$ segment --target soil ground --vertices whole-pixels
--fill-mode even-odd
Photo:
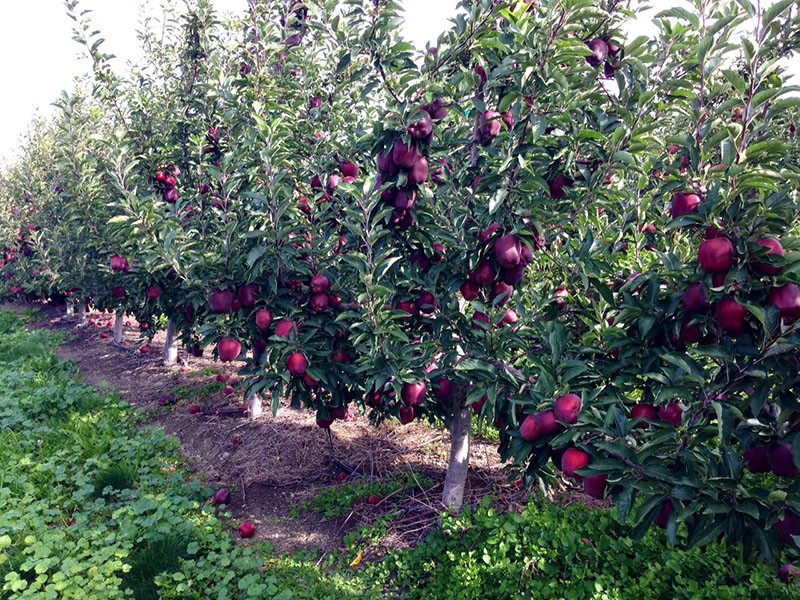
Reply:
[[[345,534],[391,513],[390,533],[363,558],[375,559],[390,549],[415,545],[435,526],[443,509],[440,500],[449,451],[448,431],[418,421],[404,426],[393,420],[374,428],[365,416],[358,414],[332,424],[330,441],[325,431],[316,426],[314,413],[281,406],[274,417],[265,406],[265,414],[252,421],[244,410],[241,385],[228,394],[217,379],[220,374],[236,382],[236,367],[208,358],[192,358],[182,349],[176,366],[164,366],[162,359],[164,332],[157,334],[145,354],[138,336],[138,324],[132,319],[125,319],[123,346],[113,344],[113,315],[92,312],[83,328],[64,316],[64,308],[37,304],[41,317],[32,327],[68,330],[68,341],[57,351],[62,358],[76,362],[87,384],[117,392],[123,400],[145,411],[148,424],[160,427],[180,440],[181,450],[191,468],[211,487],[229,486],[234,492],[230,508],[236,519],[253,521],[257,526],[257,536],[270,541],[279,551],[306,551],[323,555],[341,550]],[[291,513],[323,490],[357,480],[387,481],[400,476],[422,483],[401,498],[375,504],[356,503],[347,517],[325,519],[310,510],[292,518]],[[474,438],[465,503],[475,506],[490,495],[500,510],[521,510],[527,502],[527,491],[509,483],[494,442]],[[559,495],[559,503],[566,504],[579,500],[591,505],[598,503],[573,491]],[[201,411],[192,413],[190,406],[197,405]]]

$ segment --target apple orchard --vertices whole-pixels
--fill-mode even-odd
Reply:
[[[260,401],[313,409],[323,430],[351,411],[365,411],[374,422],[425,420],[447,424],[453,439],[443,503],[456,511],[462,504],[474,415],[499,429],[499,453],[528,486],[565,476],[595,498],[609,497],[641,535],[655,522],[674,544],[681,527],[690,546],[723,539],[767,554],[800,534],[800,242],[796,236],[800,183],[797,89],[785,83],[782,65],[800,36],[797,7],[787,0],[763,9],[746,0],[695,0],[692,9],[671,8],[656,15],[653,37],[624,36],[623,25],[638,8],[620,0],[462,1],[452,28],[422,54],[398,37],[400,8],[393,0],[255,1],[240,21],[219,22],[206,0],[194,0],[185,16],[166,14],[142,36],[146,58],[125,75],[117,74],[76,0],[68,1],[77,39],[92,58],[93,75],[58,101],[58,117],[35,123],[26,142],[0,176],[1,294],[7,298],[65,299],[80,313],[87,305],[137,317],[144,343],[161,327],[169,327],[165,361],[175,360],[178,340],[189,354],[213,353],[222,361],[237,361],[247,382],[246,401],[255,415]]]

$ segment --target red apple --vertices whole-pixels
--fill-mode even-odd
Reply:
[[[697,282],[689,285],[684,294],[682,301],[686,310],[694,312],[701,312],[709,307],[707,290],[704,282]]]
[[[286,366],[291,375],[295,377],[303,377],[305,374],[309,364],[307,359],[303,353],[299,352],[295,352],[286,359]]]
[[[748,313],[747,308],[740,304],[733,297],[725,297],[716,307],[717,321],[722,331],[730,335],[739,335],[745,333],[747,329],[747,324],[746,317]]]
[[[417,140],[422,140],[428,137],[432,133],[433,125],[430,114],[424,110],[420,110],[414,118],[414,122],[408,127],[407,131],[411,137]]]
[[[238,293],[238,298],[242,306],[246,308],[251,308],[255,303],[257,294],[259,293],[260,289],[258,285],[253,283],[248,283],[239,288]]]
[[[658,414],[656,409],[652,404],[638,403],[631,410],[631,418],[635,419],[656,420]],[[646,429],[650,427],[649,423],[641,422],[635,426],[638,428]]]
[[[571,393],[559,397],[555,402],[554,409],[554,414],[559,421],[571,424],[577,423],[582,407],[582,401],[579,395]]]
[[[508,303],[513,293],[514,289],[512,286],[502,281],[498,281],[493,284],[492,290],[489,296],[489,299],[492,304],[496,306],[501,307]]]
[[[321,293],[312,295],[309,301],[309,306],[312,311],[319,313],[325,312],[328,309],[329,303],[328,295],[324,293]]]
[[[114,255],[111,259],[111,267],[112,271],[119,272],[123,272],[127,273],[130,269],[129,264],[127,258],[118,255]]]
[[[792,283],[787,283],[782,286],[774,288],[770,292],[768,302],[779,309],[780,315],[783,321],[788,324],[796,322],[800,317],[800,287]]]
[[[472,279],[469,278],[461,285],[460,290],[462,295],[466,301],[470,301],[478,298],[480,289],[478,284]]]
[[[438,306],[438,303],[434,295],[430,292],[426,291],[421,291],[416,302],[420,313],[427,315],[432,315]]]
[[[593,67],[597,67],[605,61],[609,52],[608,44],[602,38],[595,38],[588,43],[587,45],[592,54],[586,58],[586,62]]]
[[[729,239],[725,237],[716,237],[718,238],[706,239],[701,244],[698,253],[701,269],[708,273],[724,273],[730,270],[733,265],[734,255],[734,250],[733,245]]]
[[[403,317],[403,320],[409,320],[416,316],[418,312],[415,302],[403,300],[398,302],[395,308],[399,311],[406,313],[410,316],[406,317]]]
[[[318,274],[311,279],[310,284],[310,289],[313,294],[317,294],[324,293],[328,291],[330,285],[330,281],[326,276]]]
[[[769,456],[768,447],[764,446],[752,446],[742,454],[747,466],[748,470],[754,473],[761,473],[770,472],[771,468],[769,460]]]
[[[289,338],[293,335],[297,336],[298,329],[295,323],[289,320],[281,320],[276,323],[275,330],[276,337]]]
[[[190,414],[197,414],[201,412],[201,408],[198,404],[194,404],[190,406],[189,407],[188,411],[189,409]]]
[[[217,349],[220,360],[224,362],[230,362],[235,360],[240,355],[242,348],[241,343],[236,339],[227,337],[221,339],[218,343]]]
[[[518,237],[514,235],[507,235],[497,239],[494,245],[494,253],[499,265],[504,268],[509,269],[518,265],[521,259],[522,245]]]
[[[209,304],[213,312],[221,314],[230,313],[233,309],[233,302],[234,296],[233,292],[229,290],[216,289],[209,295],[208,300]]]
[[[390,150],[387,154],[379,153],[377,156],[377,166],[379,171],[384,175],[393,176],[399,172],[399,166],[392,160],[392,151]]]
[[[683,410],[680,404],[676,402],[674,402],[664,406],[660,406],[658,410],[659,420],[672,423],[675,428],[681,426]]]
[[[572,187],[573,183],[572,179],[558,172],[549,183],[550,195],[552,199],[563,199],[567,197],[564,188]]]
[[[518,316],[514,310],[508,309],[504,314],[504,315],[500,322],[501,326],[508,325],[512,325],[518,321]]]
[[[659,513],[656,517],[654,521],[657,526],[663,529],[665,529],[667,526],[669,518],[673,511],[673,504],[672,500],[668,498],[665,501]]]
[[[408,183],[413,185],[416,184],[421,184],[428,180],[429,166],[427,158],[420,156],[415,162],[409,170],[407,176]]]
[[[368,504],[372,505],[376,505],[380,503],[382,499],[381,496],[375,494],[371,494],[373,495],[368,496],[367,501]]]
[[[241,538],[249,538],[255,535],[256,527],[252,522],[246,521],[240,525],[239,529],[239,533]]]
[[[554,410],[549,409],[535,414],[536,428],[540,435],[553,435],[559,433],[563,430],[563,426],[559,423]]]
[[[265,331],[269,328],[272,323],[273,318],[271,312],[266,309],[259,309],[255,315],[255,322],[258,329]]]
[[[427,386],[425,382],[419,381],[418,382],[406,383],[402,386],[401,393],[401,398],[405,404],[412,407],[421,405],[424,402],[427,391]]]
[[[540,434],[538,431],[535,415],[527,415],[520,426],[520,436],[525,440],[531,442],[537,440]]]
[[[800,469],[794,463],[792,452],[792,444],[788,443],[772,443],[768,448],[767,454],[770,467],[773,473],[779,477],[794,478],[800,475]]]
[[[122,286],[116,286],[111,289],[112,298],[119,299],[126,297],[126,291],[124,287]]]
[[[157,284],[153,284],[148,287],[146,292],[148,299],[154,300],[158,299],[162,292],[162,289]]]
[[[799,580],[800,582],[800,568],[792,564],[788,563],[780,566],[778,573],[778,577],[781,582],[788,584],[793,583],[796,585]]]
[[[785,507],[783,519],[779,520],[775,523],[775,529],[784,544],[793,546],[795,545],[792,536],[800,535],[800,516]]]
[[[408,406],[402,405],[399,410],[399,419],[402,424],[407,424],[413,421],[415,416],[414,413],[414,409],[412,406]]]
[[[567,448],[561,458],[561,469],[564,474],[571,477],[582,477],[576,473],[577,471],[589,465],[591,460],[589,454],[577,448]]]
[[[700,196],[694,193],[679,192],[674,194],[672,198],[671,211],[671,215],[673,219],[688,214],[697,213],[701,200]]]
[[[759,245],[767,249],[766,256],[773,255],[783,257],[785,253],[782,244],[776,238],[770,237],[765,237],[758,240]],[[752,266],[753,270],[758,274],[771,276],[777,274],[782,271],[783,267],[778,265],[774,265],[759,261],[753,261]]]
[[[358,165],[353,162],[348,161],[342,164],[340,169],[342,173],[346,177],[350,177],[357,178],[359,174],[359,169]]]
[[[226,505],[231,502],[232,496],[230,491],[227,487],[223,487],[217,490],[212,499],[212,505],[216,506],[219,505]]]
[[[454,387],[454,383],[451,379],[441,378],[432,383],[432,392],[435,398],[440,401],[445,402],[451,399]]]
[[[328,429],[333,422],[333,418],[326,418],[322,417],[320,413],[318,413],[316,419],[316,423],[319,428]]]
[[[496,279],[496,272],[492,264],[487,260],[481,260],[477,265],[472,275],[473,280],[480,285],[489,285]]]
[[[473,315],[471,325],[473,329],[481,331],[488,331],[491,327],[491,323],[490,319],[488,315],[480,311],[476,311]]]
[[[409,169],[412,167],[419,157],[418,150],[414,144],[407,145],[400,137],[394,143],[391,154],[391,158],[394,164],[402,168]]]
[[[585,477],[583,481],[583,485],[584,493],[596,499],[603,499],[607,485],[607,474],[599,474],[596,475]]]

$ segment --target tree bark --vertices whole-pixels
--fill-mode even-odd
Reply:
[[[113,339],[116,344],[122,344],[124,340],[123,322],[124,316],[123,312],[120,310],[115,311],[115,317],[113,333]]]
[[[164,365],[173,365],[177,363],[178,355],[178,341],[176,335],[176,324],[173,318],[169,318],[166,332],[166,336],[163,359]]]
[[[453,394],[451,415],[448,421],[448,426],[451,436],[451,446],[448,467],[443,491],[442,502],[448,508],[450,512],[457,513],[461,511],[467,481],[471,441],[472,411],[470,407],[465,407],[467,386],[463,384],[456,384]]]
[[[249,416],[250,420],[254,420],[263,414],[263,401],[262,397],[258,394],[253,394],[248,398],[248,402]]]
[[[82,327],[86,326],[88,322],[87,319],[87,311],[86,300],[80,299],[77,306],[78,308],[78,326]]]

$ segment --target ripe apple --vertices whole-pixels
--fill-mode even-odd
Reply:
[[[238,298],[242,307],[251,308],[255,303],[257,294],[259,293],[260,289],[258,285],[254,283],[249,283],[240,287],[238,291]]]
[[[588,43],[587,45],[592,54],[591,56],[586,57],[586,62],[593,67],[597,67],[605,61],[609,52],[608,44],[602,38],[595,38]]]
[[[673,503],[671,499],[667,498],[664,503],[659,513],[656,517],[654,521],[657,526],[663,529],[667,527],[668,520],[673,511]]]
[[[391,158],[395,165],[405,169],[409,169],[415,164],[419,157],[418,150],[414,144],[407,144],[399,137],[395,142],[392,149]]]
[[[473,315],[471,325],[473,329],[481,331],[488,331],[491,327],[491,322],[489,316],[482,312],[476,311]]]
[[[239,533],[241,538],[249,538],[255,535],[256,527],[252,522],[246,521],[240,525],[239,529]]]
[[[359,168],[357,164],[349,161],[342,164],[340,168],[343,176],[357,178],[359,174]]]
[[[216,506],[219,505],[226,505],[230,503],[232,498],[232,495],[230,491],[227,487],[222,487],[215,492],[212,499],[212,505]]]
[[[275,330],[275,336],[289,339],[293,335],[297,336],[298,329],[295,323],[289,320],[281,320],[276,323]]]
[[[303,377],[305,374],[309,364],[308,360],[302,352],[295,352],[286,359],[286,366],[291,375],[295,377]]]
[[[146,292],[148,299],[154,300],[158,299],[162,292],[162,289],[157,284],[153,284],[148,287]]]
[[[114,255],[111,259],[111,267],[112,271],[119,272],[123,272],[127,273],[130,269],[129,264],[127,258],[118,255]]]
[[[371,494],[373,495],[368,496],[367,501],[368,504],[372,505],[376,505],[380,503],[382,499],[381,496],[375,494]]]
[[[323,275],[320,274],[313,276],[310,282],[310,289],[313,294],[317,294],[324,293],[329,289],[330,283],[329,279]]]
[[[213,312],[221,314],[230,313],[233,309],[233,303],[234,295],[232,291],[228,290],[224,290],[217,288],[209,295],[208,300],[210,306]]]
[[[689,214],[695,213],[698,211],[701,200],[700,196],[695,193],[678,192],[673,195],[671,205],[671,215],[673,219]]]
[[[722,331],[730,335],[739,335],[745,333],[747,329],[747,324],[746,317],[748,313],[747,308],[740,304],[733,297],[725,297],[716,307],[717,321]]]
[[[770,292],[768,302],[779,309],[780,315],[784,323],[790,324],[796,322],[800,317],[800,287],[792,283],[787,283],[782,286],[773,288]]]
[[[408,171],[407,178],[409,184],[421,184],[427,181],[429,172],[429,164],[427,158],[420,156]]]
[[[706,285],[702,282],[696,282],[687,287],[682,300],[683,304],[687,311],[698,312],[702,311],[708,308],[709,304],[707,299],[708,295]]]
[[[577,448],[567,448],[561,458],[561,469],[564,474],[571,477],[582,477],[576,473],[577,471],[589,465],[591,460],[589,454]]]
[[[498,281],[493,284],[492,290],[489,296],[489,299],[492,304],[499,307],[506,305],[511,298],[514,290],[514,287],[502,281]]]
[[[408,127],[407,131],[411,137],[417,140],[421,140],[427,138],[432,133],[433,127],[432,119],[429,113],[424,110],[420,110],[414,118],[416,120]]]
[[[489,261],[484,259],[479,262],[473,271],[472,278],[478,285],[489,285],[496,279],[496,272],[493,266]]]
[[[379,153],[377,156],[377,166],[379,171],[384,175],[393,176],[399,172],[399,166],[392,160],[392,151],[390,150],[387,154]]]
[[[581,397],[573,393],[569,393],[561,396],[555,401],[554,410],[554,414],[559,421],[571,424],[577,423],[582,407],[582,402]]]
[[[772,443],[768,448],[767,454],[770,467],[773,473],[780,477],[793,478],[800,475],[800,469],[794,463],[792,452],[792,444],[788,443]]]
[[[537,440],[540,434],[537,428],[536,417],[535,415],[527,415],[520,426],[520,436],[525,440],[531,442]]]
[[[680,404],[676,402],[674,402],[664,406],[660,406],[658,410],[659,420],[672,423],[675,428],[679,427],[682,422],[682,416],[683,410]]]
[[[716,238],[706,239],[701,244],[698,253],[701,269],[708,273],[724,273],[730,270],[733,265],[734,255],[734,250],[733,245],[729,239],[725,237],[714,237]]]
[[[787,584],[792,583],[796,584],[799,579],[800,581],[800,569],[792,564],[788,563],[780,566],[778,573],[779,580]]]
[[[255,315],[255,322],[258,329],[265,331],[269,328],[272,323],[273,319],[272,315],[270,311],[266,309],[259,309]]]
[[[800,535],[800,516],[793,512],[788,508],[784,508],[784,518],[775,522],[775,529],[784,544],[791,545],[795,545],[792,536]]]
[[[513,286],[521,284],[524,279],[526,271],[525,265],[521,262],[517,266],[510,268],[503,268],[501,271],[502,279],[503,283]]]
[[[503,268],[508,269],[515,267],[520,263],[522,250],[522,246],[521,242],[517,236],[513,235],[506,235],[497,239],[494,245],[494,253],[499,265]]]
[[[768,447],[764,446],[752,446],[743,453],[743,457],[747,465],[748,470],[753,473],[761,473],[770,472],[771,468],[769,460],[769,456]]]
[[[416,304],[420,313],[426,315],[432,315],[438,306],[438,303],[435,297],[431,292],[423,290],[419,295]]]
[[[504,314],[500,322],[500,326],[508,325],[512,325],[518,321],[518,316],[514,310],[508,309]]]
[[[227,337],[221,339],[218,343],[217,349],[220,360],[224,362],[230,362],[235,360],[240,355],[242,348],[241,343],[236,339]]]
[[[574,183],[572,179],[558,172],[549,183],[550,195],[552,199],[563,199],[567,197],[564,188],[572,187],[573,183]]]
[[[432,392],[435,398],[440,401],[445,402],[451,399],[454,387],[454,383],[452,380],[445,378],[441,378],[433,382],[432,388]]]
[[[116,286],[111,289],[112,298],[119,299],[126,297],[126,291],[124,287],[122,286]]]
[[[584,493],[596,499],[603,499],[607,485],[607,474],[599,474],[596,475],[585,477],[583,481],[583,485]]]
[[[402,424],[408,424],[414,420],[414,409],[412,406],[408,406],[402,405],[399,410],[399,419]]]
[[[404,300],[398,302],[396,306],[396,310],[406,313],[410,316],[406,317],[403,317],[403,320],[409,320],[418,314],[417,307],[415,303],[411,301]]]
[[[634,419],[656,420],[658,414],[656,409],[652,404],[640,403],[634,406],[631,410],[631,418]],[[636,425],[637,428],[647,429],[650,427],[649,423],[641,422]]]
[[[536,426],[537,432],[541,435],[553,435],[559,433],[563,430],[563,426],[559,423],[554,410],[550,409],[535,413]]]
[[[328,309],[329,303],[328,295],[324,293],[319,293],[312,295],[309,301],[309,306],[311,310],[317,313],[321,313],[326,311]]]
[[[188,410],[189,410],[190,414],[197,414],[201,412],[201,408],[198,404],[194,404],[190,406]]]
[[[767,249],[766,256],[775,255],[781,257],[785,255],[784,249],[780,241],[772,237],[765,237],[758,240],[759,245]],[[784,267],[778,265],[774,265],[759,261],[753,261],[752,266],[753,270],[758,274],[771,276],[780,273]]]
[[[480,115],[479,119],[478,138],[478,142],[482,145],[486,146],[491,144],[492,140],[499,135],[502,123],[500,113],[493,110],[487,110]]]
[[[477,282],[470,278],[469,278],[461,285],[460,290],[462,295],[466,301],[474,300],[479,297],[480,288]]]
[[[411,407],[418,406],[424,402],[427,391],[427,386],[425,382],[420,381],[416,382],[406,383],[402,386],[401,393],[401,398],[405,404]]]

